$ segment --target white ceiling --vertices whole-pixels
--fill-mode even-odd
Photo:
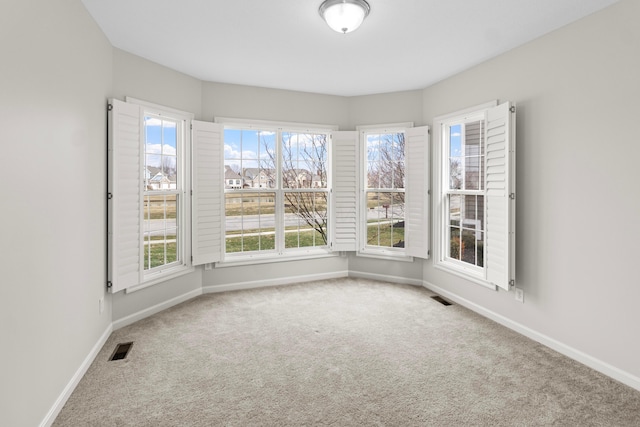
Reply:
[[[81,0],[115,47],[203,80],[347,96],[421,89],[614,3],[619,0],[368,0],[372,11],[359,30],[345,35],[334,32],[324,23],[317,11],[321,0]]]

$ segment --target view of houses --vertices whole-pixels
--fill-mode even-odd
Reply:
[[[225,175],[224,180],[226,189],[272,188],[276,187],[275,169],[245,168],[239,171],[225,164]],[[287,188],[326,188],[327,184],[326,179],[326,175],[321,171],[315,174],[305,169],[291,169],[283,172],[283,180]]]
[[[144,185],[146,190],[169,190],[177,188],[176,177],[175,171],[167,170],[163,171],[161,167],[146,166],[145,169]]]

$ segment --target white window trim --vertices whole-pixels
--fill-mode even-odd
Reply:
[[[223,222],[221,243],[222,253],[222,259],[214,264],[216,268],[299,260],[339,256],[339,252],[331,251],[331,242],[328,242],[326,247],[284,248],[284,242],[282,242],[282,250],[278,250],[278,238],[276,234],[276,249],[246,253],[235,253],[227,254],[224,249],[226,247],[224,227]],[[283,132],[318,133],[325,133],[329,135],[338,130],[338,125],[332,125],[262,120],[222,117],[215,117],[214,122],[224,127],[272,131],[279,134]],[[283,224],[279,224],[283,221],[284,207],[276,201],[276,221],[283,229]],[[319,191],[327,191],[327,201],[331,200],[332,174],[329,169],[327,187]],[[264,192],[285,192],[283,188],[272,189],[264,188]],[[331,143],[329,145],[327,155],[331,160],[332,150]],[[329,230],[333,225],[333,220],[329,216]],[[222,197],[223,211],[224,216],[224,191]],[[331,214],[331,209],[328,205],[327,213]],[[330,229],[327,235],[331,235]]]
[[[445,171],[444,162],[445,151],[442,128],[447,123],[454,121],[461,121],[468,117],[482,115],[487,119],[487,112],[498,105],[499,101],[495,100],[449,114],[434,118],[435,143],[434,150],[434,185],[433,222],[435,242],[434,247],[434,266],[437,268],[493,290],[498,290],[499,286],[487,281],[488,259],[485,255],[484,267],[472,266],[446,257],[448,243],[444,223],[447,217],[446,209],[447,207],[444,198],[444,188],[448,181],[448,177],[444,176]],[[511,217],[511,222],[516,221],[513,217],[513,205],[510,206],[511,212],[504,212]],[[513,187],[515,179],[512,175],[507,177]],[[487,220],[486,211],[487,207],[485,187],[485,225]],[[513,261],[513,246],[509,255]],[[515,141],[513,141],[511,147],[515,147]],[[508,155],[513,156],[513,151]],[[511,168],[516,168],[514,163]]]
[[[444,201],[444,187],[449,180],[444,175],[443,157],[445,153],[443,145],[443,138],[442,125],[457,120],[462,120],[470,116],[486,115],[487,110],[498,105],[499,101],[495,100],[448,114],[436,117],[433,126],[435,135],[434,154],[434,179],[433,220],[434,252],[434,266],[438,269],[448,272],[493,290],[497,291],[498,287],[486,281],[486,268],[481,268],[474,266],[468,266],[461,262],[449,259],[445,256],[447,252],[446,246],[448,242],[445,234],[444,222],[447,216],[445,211],[447,207]]]
[[[138,249],[137,280],[131,280],[124,283],[112,283],[111,292],[123,291],[132,292],[196,271],[191,262],[191,200],[190,196],[191,186],[191,142],[189,128],[194,115],[190,113],[130,97],[125,97],[125,102],[112,99],[111,104],[120,103],[138,107],[138,116],[139,130],[137,143],[140,163],[138,169],[139,177],[137,190],[139,195],[138,219],[139,223],[137,238],[139,245]],[[179,226],[181,262],[167,265],[166,267],[160,267],[152,271],[145,271],[143,259],[144,255],[143,235],[142,231],[144,218],[144,213],[142,205],[144,191],[141,184],[144,180],[143,164],[144,144],[142,140],[144,133],[144,125],[143,120],[145,112],[183,121],[181,152],[179,156],[181,167],[180,177],[183,185],[179,195],[181,200],[179,217],[183,218]],[[109,172],[110,176],[109,180],[110,184],[118,179],[119,159],[110,152],[109,156],[110,162]],[[110,236],[114,232],[113,224],[118,218],[111,218],[109,226],[110,240],[116,240]],[[110,151],[116,144],[117,135],[110,135]],[[118,243],[112,250],[117,251],[128,250]],[[109,275],[113,281],[119,282],[120,277],[115,277],[110,270]],[[110,254],[110,259],[116,258],[117,253]],[[119,117],[111,117],[111,120],[118,121]],[[111,215],[116,215],[117,211],[113,213],[110,207]],[[116,193],[114,197],[120,196]],[[113,122],[110,127],[114,126]]]
[[[190,128],[191,122],[194,118],[193,114],[168,107],[132,98],[126,96],[126,102],[141,105],[143,113],[148,112],[173,119],[182,121],[181,147],[178,153],[178,161],[181,168],[180,178],[182,183],[182,187],[179,196],[181,200],[179,212],[176,216],[182,220],[177,224],[179,232],[183,237],[179,241],[179,250],[182,257],[181,262],[146,271],[143,268],[141,285],[147,287],[164,281],[170,278],[174,278],[194,271],[191,261],[191,200],[190,196],[191,188],[191,147]],[[144,151],[144,144],[141,142],[141,150]],[[141,188],[141,201],[143,192]]]
[[[366,141],[365,134],[374,132],[379,133],[387,133],[406,132],[407,129],[414,126],[414,122],[402,122],[398,123],[391,123],[376,125],[364,125],[356,126],[360,142],[359,147],[358,162],[361,166],[359,180],[361,190],[359,191],[360,197],[359,201],[361,216],[359,219],[361,241],[356,252],[356,256],[360,257],[408,262],[413,262],[415,258],[406,254],[406,248],[391,248],[370,246],[366,245],[367,228],[367,224],[365,216],[367,211],[366,184],[365,172],[366,170]]]

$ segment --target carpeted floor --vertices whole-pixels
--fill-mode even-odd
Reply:
[[[357,279],[338,279],[289,286],[204,295],[114,332],[56,419],[54,426],[517,426],[640,426],[640,393],[493,322],[459,306],[445,306],[432,299],[433,294],[423,288]],[[117,343],[135,342],[126,360],[108,361]]]

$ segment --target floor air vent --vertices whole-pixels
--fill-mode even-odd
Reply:
[[[437,296],[432,296],[431,298],[440,303],[446,306],[448,306],[452,305],[452,303],[446,300],[441,297],[436,295]]]
[[[127,356],[133,344],[133,342],[129,342],[127,343],[122,343],[117,345],[112,355],[109,360],[109,361],[120,360],[125,359]]]

